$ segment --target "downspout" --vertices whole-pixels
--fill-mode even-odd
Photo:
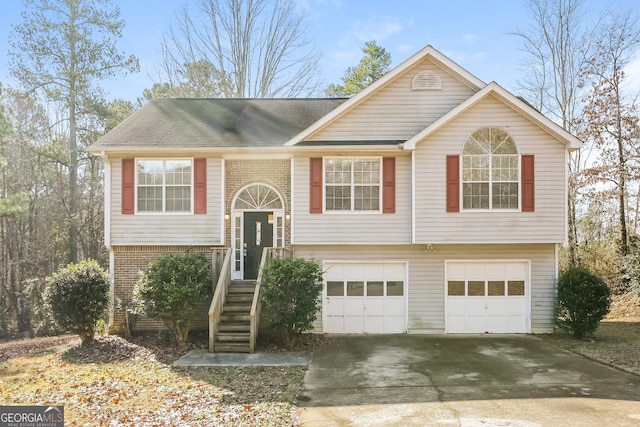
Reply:
[[[110,304],[108,324],[110,328],[114,325],[115,296],[115,283],[114,279],[115,273],[115,254],[111,245],[111,235],[110,231],[111,227],[111,164],[106,152],[102,151],[100,154],[104,162],[104,208],[104,242],[109,254],[109,270],[110,292]]]

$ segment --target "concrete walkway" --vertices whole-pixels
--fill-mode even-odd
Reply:
[[[332,344],[316,352],[304,378],[302,391],[298,397],[298,414],[304,426],[341,426],[345,425],[380,426],[507,426],[535,427],[540,426],[640,426],[640,377],[610,368],[558,348],[532,336],[453,336],[379,335],[375,336],[336,336]]]
[[[305,366],[309,364],[311,360],[311,354],[307,352],[284,352],[262,353],[257,352],[252,354],[242,353],[210,353],[205,350],[192,350],[173,363],[177,367],[191,367],[240,366],[295,366],[300,365]]]

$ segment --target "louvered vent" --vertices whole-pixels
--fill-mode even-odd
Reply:
[[[435,72],[429,70],[425,70],[418,73],[413,77],[412,82],[412,90],[441,90],[441,80]]]

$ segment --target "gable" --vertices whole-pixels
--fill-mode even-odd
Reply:
[[[496,127],[505,129],[513,138],[517,145],[519,153],[553,152],[558,154],[562,161],[564,161],[565,141],[561,139],[539,124],[532,121],[521,112],[507,105],[495,96],[488,95],[482,99],[416,142],[416,149],[429,144],[433,141],[447,141],[449,154],[461,154],[464,144],[470,135],[477,130],[486,127]]]
[[[367,98],[356,104],[340,116],[306,138],[305,141],[368,140],[406,140],[436,120],[457,105],[474,94],[476,90],[456,77],[453,73],[436,64],[432,58],[426,57]],[[424,90],[425,77],[429,77],[431,86]],[[433,80],[440,84],[440,89],[434,84]]]

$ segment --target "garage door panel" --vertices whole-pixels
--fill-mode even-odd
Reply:
[[[445,281],[446,285],[445,295],[446,299],[446,332],[451,333],[528,333],[528,314],[530,310],[530,299],[528,295],[528,262],[509,262],[475,261],[461,262],[449,261],[447,265]]]
[[[484,327],[485,321],[485,315],[478,316],[472,315],[467,315],[465,321],[465,328],[464,333],[482,333],[486,332]]]
[[[325,264],[325,295],[323,307],[325,330],[335,333],[402,333],[406,332],[406,292],[404,288],[406,284],[406,263],[361,263],[335,262]],[[344,290],[340,285],[344,283]]]
[[[364,324],[364,332],[369,333],[384,333],[385,331],[384,327],[385,323],[385,318],[381,315],[379,316],[367,316],[366,321]]]

